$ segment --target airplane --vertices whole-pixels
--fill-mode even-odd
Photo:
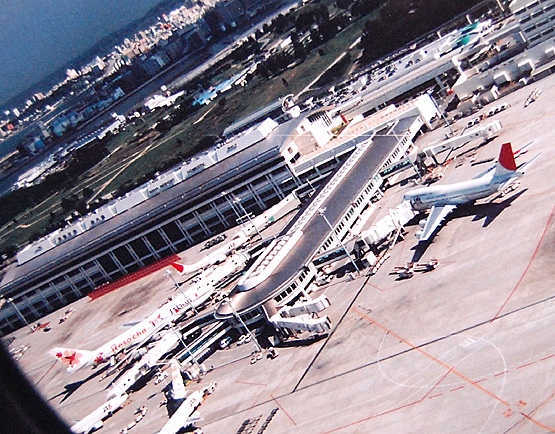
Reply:
[[[155,95],[143,104],[151,111],[155,109],[160,107],[169,106],[173,105],[178,98],[184,94],[184,90],[171,95]]]
[[[187,310],[197,308],[207,301],[216,289],[209,283],[202,282],[175,296],[172,301],[164,305],[144,320],[136,324],[128,330],[93,351],[56,347],[49,351],[50,354],[68,366],[67,371],[71,373],[86,365],[97,365],[108,361],[121,352],[135,346],[142,345],[152,338],[158,332],[183,315]]]
[[[113,387],[108,393],[108,399],[123,392],[127,392],[137,382],[154,368],[164,355],[171,351],[179,342],[179,337],[176,332],[168,331],[153,347],[147,351],[135,365],[120,378],[113,383]]]
[[[205,396],[214,392],[217,384],[213,383],[201,390],[193,392],[185,398],[158,434],[175,434],[182,429],[190,426],[201,419],[199,412],[195,410],[201,405]],[[173,367],[173,373],[172,388],[173,388],[172,399],[178,400],[180,396],[184,396],[185,391],[183,386],[183,382],[178,365]]]
[[[509,142],[502,145],[497,163],[485,172],[477,177],[470,180],[448,185],[434,186],[412,190],[405,194],[404,200],[408,200],[415,211],[420,211],[431,209],[428,218],[424,221],[423,230],[416,234],[420,242],[429,240],[446,216],[454,210],[458,205],[484,198],[508,188],[524,174],[524,168],[537,158],[539,154],[518,168],[515,161],[515,155],[518,156],[526,152],[526,148],[532,144],[532,142],[513,154],[512,146]]]
[[[235,253],[229,257],[218,267],[214,266],[204,271],[196,278],[191,286],[174,297],[172,301],[164,305],[144,320],[136,324],[131,328],[94,351],[79,350],[59,347],[53,349],[48,353],[68,366],[67,371],[71,373],[84,366],[93,364],[95,366],[111,359],[121,352],[135,346],[140,346],[149,340],[157,333],[184,314],[189,309],[195,309],[203,305],[212,295],[216,290],[215,286],[227,276],[236,272],[243,267],[250,257],[244,253]]]
[[[99,407],[83,419],[75,424],[70,429],[72,433],[79,434],[88,434],[103,427],[103,421],[117,411],[125,402],[128,398],[128,394],[121,394],[111,399],[101,406]]]
[[[181,275],[197,272],[201,269],[204,269],[220,262],[229,263],[228,254],[232,262],[238,263],[245,262],[249,259],[245,253],[239,253],[235,252],[236,249],[241,248],[248,238],[243,231],[241,231],[233,237],[231,241],[223,245],[218,249],[208,255],[203,256],[200,260],[193,264],[183,264],[176,261],[169,264]]]

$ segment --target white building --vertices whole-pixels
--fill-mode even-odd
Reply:
[[[545,40],[554,35],[555,27],[555,0],[514,0],[510,3],[509,8],[517,20],[526,38],[531,45],[535,45]]]

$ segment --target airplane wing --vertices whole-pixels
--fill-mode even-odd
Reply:
[[[420,241],[424,241],[428,240],[438,227],[445,218],[456,206],[454,205],[446,205],[442,206],[433,206],[426,221],[426,223],[420,236]]]

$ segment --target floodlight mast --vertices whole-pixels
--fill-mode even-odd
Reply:
[[[250,336],[253,341],[253,342],[257,348],[257,352],[261,353],[262,349],[257,341],[255,337],[234,308],[231,302],[228,297],[225,297],[221,302],[221,304],[225,304],[224,303],[228,304],[234,316],[242,325],[246,330],[247,331],[247,335]]]

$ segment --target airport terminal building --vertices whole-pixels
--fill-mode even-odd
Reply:
[[[246,214],[257,215],[279,202],[292,192],[317,186],[348,158],[358,144],[349,137],[331,140],[334,121],[324,109],[295,117],[280,124],[269,119],[241,134],[197,156],[78,221],[28,246],[18,254],[18,264],[9,269],[2,279],[0,294],[11,302],[0,311],[0,329],[4,335],[24,325],[21,315],[29,323],[86,295],[96,288],[186,249],[237,224]],[[396,137],[405,146],[436,114],[435,105],[425,96],[384,115],[375,115],[370,119],[359,119],[348,126],[349,135],[363,136],[400,118],[412,116],[416,122],[413,128],[407,130],[407,137]]]

